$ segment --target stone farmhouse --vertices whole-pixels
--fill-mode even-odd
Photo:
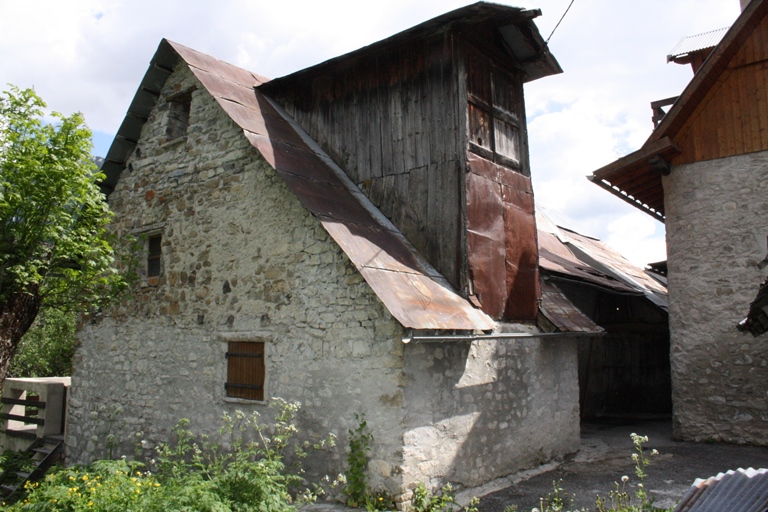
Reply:
[[[139,432],[148,446],[166,439],[179,418],[189,418],[193,430],[215,434],[223,414],[239,410],[269,415],[267,405],[276,397],[302,403],[298,426],[309,439],[333,431],[339,438],[338,446],[309,461],[310,476],[343,472],[348,434],[363,413],[374,437],[370,462],[371,484],[407,501],[414,484],[475,486],[573,452],[579,444],[579,344],[604,333],[552,283],[542,283],[528,154],[523,84],[562,71],[532,21],[540,12],[482,2],[448,13],[359,50],[273,81],[168,40],[161,41],[105,160],[103,189],[115,214],[113,227],[120,238],[140,240],[140,279],[124,302],[83,322],[69,397],[66,442],[67,462],[86,462],[105,454],[105,439],[110,432],[124,441],[118,451],[133,454],[132,432]]]
[[[674,435],[682,440],[768,443],[768,361],[765,349],[765,329],[759,325],[765,296],[757,290],[765,280],[766,237],[768,233],[768,26],[768,1],[742,2],[742,13],[717,44],[691,44],[681,55],[671,55],[669,60],[693,64],[695,76],[679,97],[670,99],[671,107],[657,119],[657,125],[645,144],[638,150],[592,173],[591,180],[657,219],[666,225]],[[736,329],[743,318],[742,328],[754,334]]]

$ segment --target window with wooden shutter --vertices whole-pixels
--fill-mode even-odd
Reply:
[[[467,57],[467,91],[468,95],[469,147],[471,151],[485,158],[525,174],[522,164],[523,160],[521,153],[521,130],[518,111],[522,108],[518,90],[512,77],[509,73],[494,66],[488,57],[475,50],[470,50]]]
[[[227,361],[227,380],[226,385],[226,397],[264,401],[265,367],[265,342],[249,341],[229,341],[226,355]]]

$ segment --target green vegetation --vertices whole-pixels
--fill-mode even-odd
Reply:
[[[153,458],[143,461],[122,459],[97,461],[87,467],[57,468],[38,483],[28,484],[26,496],[3,509],[10,511],[118,511],[281,512],[294,510],[296,504],[313,501],[324,490],[318,486],[309,487],[302,475],[301,460],[307,456],[307,450],[320,450],[334,443],[332,435],[313,445],[301,444],[294,439],[298,431],[293,422],[300,405],[275,399],[275,420],[267,424],[261,422],[257,412],[249,416],[239,411],[232,416],[225,416],[219,435],[228,442],[226,447],[209,441],[207,437],[195,435],[188,427],[188,420],[181,420],[174,430],[172,442],[161,444],[151,452]],[[144,453],[140,437],[136,455]]]
[[[22,337],[33,324],[41,308],[54,308],[72,311],[92,310],[105,304],[126,285],[115,270],[113,249],[107,239],[106,227],[111,214],[97,183],[103,178],[91,160],[91,134],[79,112],[68,116],[53,112],[50,123],[45,120],[45,102],[31,89],[12,87],[0,95],[0,383],[4,380]]]
[[[671,512],[674,508],[662,509],[654,507],[652,498],[645,487],[647,476],[646,468],[650,464],[650,460],[644,449],[643,445],[648,442],[648,437],[632,433],[631,437],[635,450],[632,454],[632,459],[635,465],[635,472],[639,481],[633,498],[626,490],[626,485],[629,480],[629,476],[623,476],[620,483],[614,482],[614,489],[609,492],[607,499],[598,495],[596,499],[595,512]],[[587,509],[571,510],[573,502],[561,486],[561,482],[553,482],[553,492],[540,499],[540,509],[532,509],[537,512],[565,512],[569,510],[573,512],[587,512]],[[658,454],[657,450],[652,450],[649,455],[653,456]]]
[[[41,311],[32,326],[22,338],[8,371],[8,377],[44,377],[71,376],[76,336],[76,316],[74,312],[57,310],[50,308]]]

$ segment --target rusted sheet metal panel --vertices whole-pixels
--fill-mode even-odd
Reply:
[[[668,308],[667,288],[643,270],[629,262],[622,256],[598,240],[555,225],[543,215],[537,214],[540,250],[540,265],[543,270],[567,275],[625,293],[643,294],[652,302],[664,310]]]
[[[493,317],[525,321],[535,320],[538,310],[539,287],[538,270],[538,251],[532,189],[530,179],[518,173],[471,153],[467,153],[467,244],[469,271],[473,277],[475,289],[481,297],[482,309]]]
[[[561,331],[566,332],[583,332],[588,333],[605,332],[602,328],[596,324],[570,301],[566,297],[562,292],[555,284],[543,279],[540,284],[541,288],[541,300],[540,311],[547,319]]]
[[[768,507],[768,469],[739,469],[735,471],[731,470],[707,479],[697,479],[690,489],[675,508],[673,512],[764,512]]]
[[[631,293],[640,294],[640,291],[611,277],[598,272],[574,256],[567,246],[550,233],[540,230],[539,234],[540,258],[540,266],[545,271],[564,275],[623,293]]]
[[[378,294],[391,313],[404,327],[416,329],[455,329],[466,330],[470,324],[479,330],[493,330],[494,322],[481,311],[468,306],[467,301],[455,293],[446,293],[450,286],[447,280],[439,280],[419,274],[398,272],[366,267],[359,270],[374,291],[382,290],[384,295]]]
[[[183,59],[187,64],[193,67],[209,71],[222,79],[249,87],[266,83],[269,79],[248,71],[205,54],[180,44],[165,40]]]
[[[486,178],[470,172],[467,176],[467,235],[469,278],[474,294],[479,300],[483,310],[493,318],[502,318],[506,309],[507,295],[506,285],[505,256],[504,210],[500,185]]]
[[[303,205],[316,215],[325,228],[351,260],[389,311],[404,327],[416,329],[490,330],[495,327],[493,320],[475,308],[455,291],[447,280],[425,261],[396,228],[381,214],[349,179],[316,145],[312,146],[299,132],[300,128],[280,112],[259,92],[253,90],[248,74],[220,61],[181,47],[180,54],[183,58],[190,57],[190,68],[233,120],[243,129],[249,141],[278,172]]]
[[[526,194],[521,190],[504,186],[504,215],[506,246],[507,289],[508,300],[507,305],[507,318],[515,320],[534,320],[538,312],[539,286],[539,271],[537,234],[531,194]],[[530,180],[521,176],[526,182],[519,185],[530,187]]]

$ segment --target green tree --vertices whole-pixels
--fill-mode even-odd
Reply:
[[[41,377],[70,376],[72,372],[73,359],[76,340],[76,316],[74,312],[50,308],[44,308],[40,312],[32,326],[22,338],[8,371],[7,377]]]
[[[91,160],[91,133],[79,112],[68,116],[52,112],[53,123],[44,120],[45,102],[32,90],[11,86],[0,97],[0,383],[4,380],[22,337],[31,327],[41,308],[81,311],[102,306],[124,286],[124,281],[114,269],[114,254],[105,231],[111,214],[97,184],[103,177]]]

